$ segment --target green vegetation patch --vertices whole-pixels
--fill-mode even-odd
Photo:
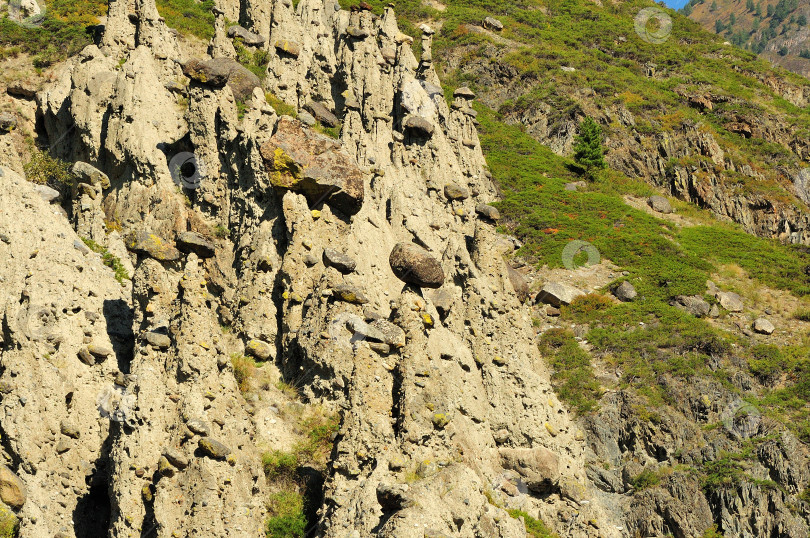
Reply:
[[[523,518],[527,536],[534,538],[555,538],[558,536],[550,530],[542,521],[531,516],[527,512],[515,509],[507,511],[512,518]]]
[[[571,409],[581,414],[597,409],[597,401],[600,394],[600,387],[594,376],[590,361],[590,354],[581,348],[570,331],[562,329],[552,329],[543,334],[540,341],[540,350],[554,369],[552,380],[555,390],[559,397],[568,403]]]
[[[301,423],[303,439],[296,444],[291,451],[272,450],[261,455],[266,477],[273,492],[270,496],[268,504],[270,515],[266,522],[266,535],[270,538],[304,538],[307,529],[311,528],[315,521],[316,513],[321,501],[321,483],[312,483],[312,470],[323,475],[339,423],[339,416],[317,412]]]
[[[131,278],[121,262],[120,258],[113,255],[108,250],[91,239],[87,238],[82,238],[82,240],[88,248],[101,255],[103,264],[112,269],[115,275],[115,279],[123,286],[127,280]]]
[[[34,183],[42,185],[50,185],[57,189],[65,186],[70,187],[76,185],[77,179],[71,171],[71,164],[53,157],[45,151],[34,150],[30,160],[24,167],[26,179]]]

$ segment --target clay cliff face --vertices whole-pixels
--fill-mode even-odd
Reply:
[[[3,449],[29,498],[17,511],[23,536],[263,536],[267,489],[259,458],[284,427],[263,421],[270,403],[240,393],[229,356],[243,352],[271,362],[308,402],[340,416],[340,423],[329,459],[315,533],[320,536],[525,536],[523,524],[504,509],[520,509],[552,523],[561,536],[621,536],[622,522],[597,496],[583,464],[584,437],[554,394],[534,340],[529,312],[519,299],[504,259],[516,246],[495,231],[494,189],[479,145],[469,90],[459,89],[449,106],[432,65],[430,28],[424,27],[419,60],[389,7],[381,17],[318,0],[255,2],[223,7],[224,13],[243,13],[243,26],[262,37],[270,61],[263,83],[228,58],[233,51],[220,16],[210,50],[215,58],[186,58],[150,0],[131,3],[114,0],[101,41],[66,63],[56,82],[38,95],[39,111],[54,153],[66,161],[85,163],[65,214],[55,211],[10,168],[3,168],[2,229],[11,239],[0,244],[10,268],[0,283],[3,300]],[[79,240],[77,234],[118,255],[132,278],[121,283]],[[266,90],[300,110],[299,119],[280,115],[267,103]],[[306,125],[335,118],[341,125],[339,142]],[[195,163],[191,170],[179,168],[177,155]]]

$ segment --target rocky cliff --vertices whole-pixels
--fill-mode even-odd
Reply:
[[[420,58],[413,56],[412,39],[399,31],[392,7],[378,17],[366,9],[341,10],[337,4],[318,0],[255,2],[221,6],[208,58],[186,55],[150,0],[112,0],[101,39],[64,64],[51,84],[37,95],[38,121],[54,155],[73,164],[78,182],[61,192],[34,187],[22,179],[14,139],[4,141],[2,186],[3,330],[2,335],[3,455],[25,502],[11,504],[24,536],[261,536],[267,512],[268,487],[260,456],[263,451],[283,447],[285,420],[271,419],[283,398],[267,386],[243,392],[244,373],[236,365],[246,354],[296,388],[307,405],[340,417],[309,536],[525,536],[524,524],[506,509],[544,519],[563,536],[621,536],[622,522],[597,497],[584,465],[584,436],[554,394],[535,342],[520,280],[503,261],[516,244],[495,232],[495,191],[477,138],[471,91],[459,88],[449,105],[432,65],[432,28],[423,27]],[[223,20],[225,13],[239,18],[268,60],[264,82],[229,58],[234,50]],[[265,94],[292,104],[299,117],[280,116]],[[338,141],[320,132],[341,124]]]

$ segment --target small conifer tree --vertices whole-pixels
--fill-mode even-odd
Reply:
[[[580,134],[575,138],[574,153],[575,162],[584,169],[585,175],[592,178],[595,171],[606,168],[604,157],[605,150],[602,144],[602,135],[601,128],[591,117],[586,117],[580,125]]]

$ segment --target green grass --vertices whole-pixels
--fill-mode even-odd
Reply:
[[[634,477],[631,481],[632,486],[638,491],[656,486],[660,483],[661,479],[658,473],[650,469],[644,469],[638,476]]]
[[[271,495],[268,506],[272,514],[266,521],[266,537],[271,538],[304,538],[308,526],[306,516],[304,512],[304,499],[302,495],[293,491],[282,491]]]
[[[237,61],[253,73],[262,81],[267,75],[267,65],[269,61],[269,53],[265,50],[261,49],[253,50],[243,45],[241,39],[236,39],[234,44],[237,55]]]
[[[82,238],[82,240],[92,251],[101,255],[103,264],[114,271],[115,279],[123,286],[127,280],[131,278],[121,262],[120,258],[113,255],[108,250],[91,239],[87,238]]]
[[[792,317],[797,320],[806,322],[810,322],[810,309],[799,309],[793,313]]]
[[[66,186],[71,187],[76,184],[77,179],[70,170],[72,164],[53,157],[49,153],[35,149],[32,153],[31,159],[24,167],[24,171],[27,179],[34,183],[42,185],[49,185],[57,188]]]
[[[552,380],[555,390],[559,397],[569,404],[570,408],[580,415],[597,409],[597,401],[600,394],[600,387],[594,376],[589,354],[581,348],[570,331],[559,329],[552,329],[543,334],[540,341],[540,351],[554,369]]]
[[[804,272],[805,267],[810,266],[810,256],[806,248],[787,247],[775,241],[753,236],[723,224],[716,223],[711,226],[703,226],[684,228],[678,236],[678,240],[684,247],[698,256],[722,264],[734,263],[745,269],[750,276],[771,287],[790,291],[798,296],[810,295],[810,276]]]
[[[241,392],[245,393],[250,391],[252,381],[255,377],[257,371],[254,359],[238,353],[231,354],[231,362],[235,379]]]
[[[320,491],[312,491],[301,471],[303,467],[323,473],[333,444],[333,436],[337,431],[339,423],[339,416],[316,412],[300,424],[303,435],[301,440],[295,444],[291,451],[270,450],[262,455],[262,462],[267,480],[274,492],[270,496],[268,504],[270,515],[266,521],[266,535],[270,538],[304,538],[305,530],[311,527],[318,506]]]
[[[81,50],[92,42],[91,34],[85,23],[77,21],[65,21],[55,18],[49,12],[41,26],[32,28],[22,26],[6,18],[0,19],[0,51],[6,51],[3,56],[14,56],[19,53],[31,54],[34,67],[43,68],[63,60]]]
[[[203,0],[198,2],[194,0],[156,0],[158,11],[165,19],[168,26],[177,29],[182,35],[192,35],[204,40],[210,40],[214,34],[214,16],[211,10],[214,6],[214,0]]]
[[[531,516],[527,512],[515,509],[508,511],[509,515],[514,518],[523,517],[527,536],[534,538],[555,538],[558,536],[550,530],[542,521]]]
[[[265,95],[266,100],[269,105],[273,107],[273,108],[279,116],[284,115],[295,117],[297,116],[297,111],[295,107],[285,102],[270,92],[267,92]]]

